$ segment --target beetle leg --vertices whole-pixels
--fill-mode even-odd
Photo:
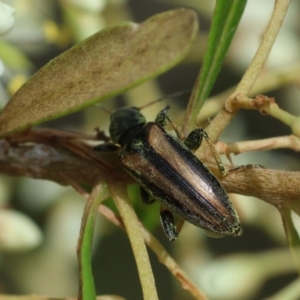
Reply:
[[[163,229],[165,233],[165,234],[169,240],[169,241],[173,241],[176,240],[179,234],[176,229],[176,228],[173,215],[170,211],[166,210],[162,210],[160,213],[160,218]]]
[[[156,117],[155,122],[157,124],[161,126],[161,127],[165,127],[166,123],[167,118],[168,120],[167,112],[170,108],[170,106],[166,106],[165,108],[160,111]]]
[[[99,129],[99,127],[97,127],[93,130],[96,131],[96,136],[98,141],[99,140],[104,141],[108,143],[112,142],[111,137],[107,136],[104,131]]]
[[[180,134],[180,130],[178,127],[167,114],[168,111],[170,107],[168,106],[167,106],[159,112],[155,120],[155,123],[161,126],[161,127],[165,127],[166,125],[166,121],[168,120],[171,124],[177,135],[180,140],[184,139],[183,138],[181,132]]]
[[[189,133],[189,134],[184,141],[184,143],[190,150],[195,151],[200,147],[203,137],[203,133],[205,131],[201,128],[197,128]]]
[[[204,137],[209,147],[212,152],[221,174],[224,177],[227,173],[218,153],[217,152],[215,148],[208,135],[203,128],[198,128],[189,133],[184,142],[185,145],[190,149],[194,151],[198,149],[200,147],[203,137]]]
[[[160,217],[161,223],[165,234],[169,240],[170,241],[175,241],[179,235],[184,223],[184,219],[180,219],[177,225],[175,225],[175,220],[173,214],[167,209],[163,206],[161,206]]]
[[[151,204],[155,202],[155,199],[151,199],[150,196],[146,190],[141,187],[140,188],[140,193],[142,200],[144,204]]]
[[[266,168],[262,165],[258,164],[249,164],[245,165],[242,165],[234,168],[228,171],[228,172],[232,173],[230,172],[235,172],[242,171],[246,169],[264,169]]]

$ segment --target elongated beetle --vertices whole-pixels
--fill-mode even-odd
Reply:
[[[225,190],[209,170],[193,153],[200,146],[203,136],[209,143],[210,141],[204,129],[198,128],[191,132],[183,142],[166,131],[165,127],[167,120],[173,123],[167,114],[169,106],[159,112],[154,122],[148,122],[138,108],[134,107],[118,109],[109,116],[111,121],[109,131],[113,142],[120,145],[122,149],[119,156],[122,165],[141,186],[141,196],[144,203],[148,204],[157,199],[162,205],[161,214],[161,222],[165,233],[169,240],[174,240],[178,237],[183,221],[176,225],[173,213],[180,218],[206,230],[217,234],[237,236],[241,234],[241,228],[237,214]]]

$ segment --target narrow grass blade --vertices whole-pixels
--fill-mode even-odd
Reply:
[[[220,70],[225,57],[242,15],[247,1],[245,0],[217,0],[209,35],[207,48],[205,54],[203,64],[194,89],[192,95],[188,108],[187,114],[188,124],[185,126],[192,126],[196,121],[196,117],[205,101],[210,93]]]
[[[108,196],[106,185],[102,183],[95,186],[86,204],[82,219],[80,235],[78,242],[77,252],[79,268],[79,289],[78,300],[92,300],[96,299],[96,292],[94,284],[94,280],[92,270],[91,260],[92,252],[92,246],[94,231],[95,220],[99,204]]]

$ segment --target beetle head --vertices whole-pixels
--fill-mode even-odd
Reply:
[[[120,143],[120,139],[127,133],[133,129],[134,127],[139,126],[145,125],[146,121],[145,117],[141,114],[139,109],[135,107],[129,107],[127,108],[121,108],[113,112],[110,117],[110,125],[109,129],[110,135],[114,143]]]

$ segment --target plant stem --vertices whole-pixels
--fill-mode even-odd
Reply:
[[[141,284],[143,292],[143,300],[158,300],[158,297],[156,289],[155,282],[147,251],[143,236],[141,231],[139,222],[135,213],[133,209],[129,198],[127,194],[126,186],[121,184],[115,184],[109,186],[110,191],[112,198],[113,198],[122,218],[130,241],[137,266]]]
[[[221,134],[228,125],[237,112],[239,108],[232,105],[232,102],[238,94],[247,95],[250,91],[254,83],[265,63],[275,41],[287,11],[289,4],[290,0],[276,0],[274,8],[273,13],[266,31],[264,35],[261,43],[252,61],[245,74],[241,80],[233,94],[227,99],[224,109],[216,116],[208,126],[206,130],[209,135],[212,142],[216,142]],[[205,150],[206,152],[207,146]]]
[[[275,5],[272,16],[262,40],[258,49],[250,65],[246,71],[242,79],[238,85],[235,91],[231,96],[230,99],[232,99],[239,93],[247,95],[251,90],[253,85],[264,65],[268,57],[271,50],[276,39],[285,17],[289,4],[290,0],[276,0]]]

